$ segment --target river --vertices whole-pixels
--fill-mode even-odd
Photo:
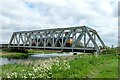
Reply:
[[[55,53],[51,54],[37,54],[31,55],[26,59],[12,59],[4,58],[0,58],[0,67],[2,65],[9,64],[20,63],[25,61],[29,59],[29,60],[32,59],[30,60],[35,59],[41,59],[45,58],[43,59],[48,58],[58,57],[65,56],[73,56],[73,53],[63,53],[61,54]],[[79,54],[84,54],[82,53],[76,53]]]

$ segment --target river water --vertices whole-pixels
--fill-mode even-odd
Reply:
[[[37,54],[31,55],[26,59],[12,59],[4,58],[0,58],[0,67],[2,65],[9,64],[20,63],[25,61],[29,59],[29,60],[32,59],[30,60],[34,59],[38,59],[49,58],[57,57],[66,56],[73,56],[73,53],[66,53],[68,54],[64,53],[60,54],[56,53],[52,54]],[[84,54],[82,53],[76,53],[79,54]]]
[[[51,54],[37,54],[29,56],[30,60],[32,58],[38,59],[36,58],[50,58],[55,57],[68,56],[72,56],[74,54],[72,53],[66,53],[68,54],[64,53],[61,54],[55,53]]]
[[[3,65],[8,64],[19,63],[24,61],[24,59],[12,59],[4,58],[0,58],[0,66]]]

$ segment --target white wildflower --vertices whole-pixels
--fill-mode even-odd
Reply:
[[[32,76],[31,72],[30,74],[29,72],[29,76]]]
[[[7,77],[7,78],[11,78],[9,74]]]
[[[27,78],[27,77],[24,73],[23,78]]]

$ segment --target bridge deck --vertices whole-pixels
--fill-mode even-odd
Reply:
[[[20,49],[40,49],[44,50],[42,49],[49,50],[59,50],[63,51],[67,52],[65,51],[74,52],[95,52],[97,51],[93,48],[79,48],[65,47],[64,48],[58,47],[43,47],[31,46],[32,47],[28,46],[23,46],[25,47],[21,46],[17,47],[19,46],[12,46],[9,48]]]

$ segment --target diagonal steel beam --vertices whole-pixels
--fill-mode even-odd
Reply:
[[[78,42],[79,41],[81,40],[85,32],[83,31],[82,31],[75,42],[73,43],[72,47],[76,47],[75,46]]]
[[[58,40],[59,40],[61,33],[65,30],[61,30],[57,37],[57,38],[54,44],[52,45],[55,46],[56,45]]]
[[[20,37],[23,44],[24,44],[24,42],[23,37],[21,32]]]
[[[15,34],[15,39],[17,43],[16,42],[17,46],[19,43],[17,35],[19,34]]]
[[[47,39],[46,45],[47,43],[48,45],[49,40],[51,43],[50,39],[52,37],[50,37],[48,38]],[[50,30],[50,34],[49,32],[50,36],[56,31],[53,30],[51,32]]]
[[[89,43],[91,39],[90,40],[90,36],[86,44],[85,43],[86,48]],[[93,37],[93,34],[92,35]]]
[[[46,40],[48,33],[49,35],[50,31],[45,31],[44,43],[44,47],[46,46],[46,42],[47,38]]]
[[[29,42],[30,45],[30,40],[31,34],[30,32],[27,36],[27,40],[25,41],[25,45]]]
[[[96,42],[94,40],[92,36],[86,27],[83,28],[86,30],[86,31],[91,40],[95,47],[95,48],[97,51],[98,53],[100,51],[98,46]]]
[[[106,48],[105,44],[104,43],[96,31],[96,35],[101,43],[104,49],[105,48]]]
[[[10,47],[13,41],[14,37],[14,33],[13,33],[9,43],[9,46],[7,47]]]
[[[69,39],[72,32],[71,30],[66,37],[64,38],[66,38],[64,43],[63,46],[65,46],[68,39]]]

